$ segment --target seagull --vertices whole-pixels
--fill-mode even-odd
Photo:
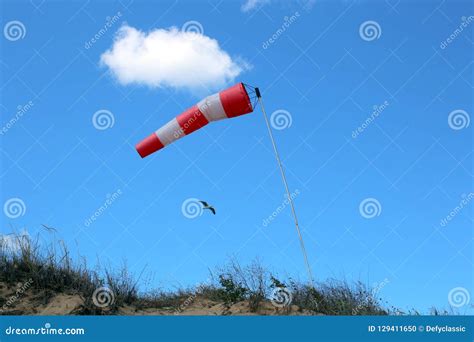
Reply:
[[[52,227],[48,227],[47,225],[43,224],[41,224],[43,228],[44,228],[49,232],[53,232],[51,231],[56,232],[58,231],[56,229]]]
[[[203,205],[203,209],[209,209],[215,216],[216,212],[214,207],[209,205],[207,202],[203,201],[198,201]]]

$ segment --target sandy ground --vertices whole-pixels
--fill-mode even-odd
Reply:
[[[0,299],[2,299],[0,309],[0,314],[5,315],[72,315],[77,314],[83,304],[83,300],[79,295],[71,294],[47,294],[30,290],[19,293],[17,288],[11,288],[0,282]],[[308,315],[309,313],[303,312],[295,305],[285,308],[278,308],[274,306],[268,301],[261,304],[261,307],[257,313],[251,312],[247,302],[238,302],[228,308],[222,303],[214,302],[207,299],[197,297],[187,305],[182,305],[179,311],[174,307],[148,308],[143,309],[132,306],[124,306],[119,308],[118,315],[226,315]]]

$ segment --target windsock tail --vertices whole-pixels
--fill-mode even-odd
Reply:
[[[154,132],[146,138],[141,141],[137,144],[136,145],[136,149],[140,156],[143,158],[159,150],[164,147],[164,146],[159,139],[155,132]]]

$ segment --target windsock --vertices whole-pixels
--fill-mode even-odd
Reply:
[[[218,93],[209,96],[205,98],[192,107],[183,112],[136,145],[136,149],[142,158],[143,158],[161,149],[178,139],[195,131],[203,127],[212,121],[217,121],[223,119],[231,118],[252,112],[253,108],[249,95],[243,83],[239,83],[231,87]]]

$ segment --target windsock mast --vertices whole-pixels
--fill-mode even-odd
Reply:
[[[272,144],[276,160],[281,174],[282,180],[284,184],[287,196],[291,209],[294,220],[295,227],[297,232],[300,244],[308,274],[309,280],[314,289],[314,282],[311,267],[308,259],[302,234],[300,229],[298,220],[292,196],[291,196],[285,172],[283,167],[278,149],[274,138],[267,114],[264,107],[261,94],[259,88],[252,87],[256,97],[256,101],[260,103],[260,105]]]

